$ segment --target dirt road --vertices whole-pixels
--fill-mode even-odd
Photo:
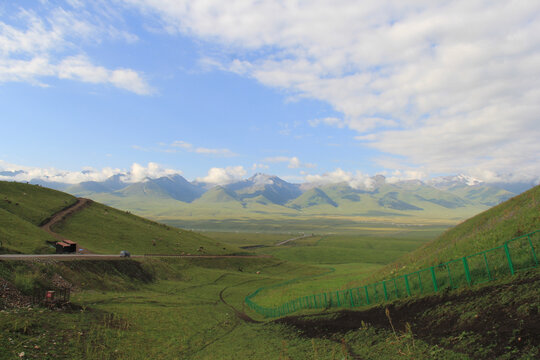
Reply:
[[[60,241],[69,240],[56,233],[51,229],[54,225],[77,212],[81,210],[92,202],[92,200],[84,198],[78,198],[76,203],[55,214],[46,222],[40,226],[43,230],[47,232]]]
[[[311,237],[314,235],[304,235],[302,236],[285,240],[277,243],[275,246],[280,246],[292,241],[293,241],[305,238]]]

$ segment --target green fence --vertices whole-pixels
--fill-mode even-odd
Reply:
[[[316,294],[302,297],[292,300],[277,307],[263,307],[251,300],[266,288],[260,288],[245,298],[245,302],[250,308],[266,317],[276,317],[283,316],[302,309],[325,309],[335,307],[354,307],[374,304],[411,296],[434,293],[446,289],[456,289],[461,287],[479,284],[498,279],[505,276],[512,275],[519,271],[537,267],[539,262],[537,250],[540,245],[540,229],[510,240],[497,247],[400,276],[390,279],[360,287]]]

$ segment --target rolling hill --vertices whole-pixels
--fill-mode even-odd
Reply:
[[[383,270],[381,274],[385,275],[399,268],[401,272],[406,272],[458,258],[501,245],[504,242],[527,233],[540,229],[540,185],[539,185],[494,207],[475,216],[448,230],[435,239],[400,259]]]
[[[128,212],[115,209],[92,201],[90,205],[70,216],[53,228],[56,233],[76,242],[82,247],[94,253],[117,253],[121,250],[129,250],[134,254],[156,253],[179,254],[183,253],[202,254],[220,254],[236,252],[238,249],[218,243],[199,234],[157,223],[134,215]],[[57,241],[38,226],[57,212],[75,203],[76,198],[68,194],[36,185],[0,181],[0,239],[1,243],[0,253],[33,253],[54,252],[54,247],[47,243]]]
[[[123,183],[121,177],[117,176],[101,183],[84,183],[68,188],[73,194],[88,197],[100,202],[152,218],[174,223],[185,221],[190,227],[205,228],[207,221],[242,219],[273,219],[277,216],[298,219],[302,217],[364,217],[370,220],[401,221],[421,223],[436,221],[450,225],[483,211],[516,194],[465,176],[444,177],[424,182],[417,180],[389,182],[381,175],[373,176],[370,187],[356,188],[345,182],[327,184],[319,183],[291,184],[275,176],[259,173],[247,179],[223,185],[188,181],[179,175],[174,175],[132,183]]]

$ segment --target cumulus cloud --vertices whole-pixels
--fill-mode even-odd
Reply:
[[[164,168],[160,165],[156,163],[149,162],[146,167],[141,165],[137,163],[133,163],[129,171],[125,180],[127,182],[139,182],[147,178],[158,178],[166,176],[174,175],[178,174],[179,175],[183,173],[178,170]]]
[[[392,172],[390,176],[386,176],[386,182],[391,183],[396,183],[401,181],[412,180],[423,180],[427,178],[427,174],[422,171],[418,170],[396,170]]]
[[[369,176],[358,171],[355,173],[345,171],[338,167],[336,170],[318,175],[311,175],[309,174],[305,176],[305,180],[310,183],[318,184],[319,185],[340,183],[345,182],[350,186],[355,189],[372,189],[375,183],[373,179]]]
[[[243,179],[241,178],[247,174],[246,170],[241,166],[236,166],[232,167],[220,168],[214,167],[209,170],[207,176],[195,179],[200,182],[222,185],[228,184]]]
[[[311,121],[312,125],[346,127],[358,133],[358,139],[386,154],[397,155],[431,172],[456,171],[503,174],[521,174],[524,178],[540,174],[540,166],[536,154],[540,153],[538,118],[540,99],[537,80],[540,76],[540,2],[485,1],[475,0],[398,2],[387,0],[356,1],[352,0],[291,2],[233,0],[229,1],[210,0],[194,5],[189,1],[124,0],[129,4],[159,18],[170,33],[183,33],[222,45],[227,56],[206,59],[206,63],[256,80],[263,84],[285,90],[293,95],[326,101],[344,115],[342,120],[329,118]]]
[[[252,170],[262,169],[263,170],[268,169],[269,167],[268,165],[260,163],[254,163],[252,166]]]
[[[200,154],[213,155],[227,157],[238,156],[229,149],[225,148],[215,148],[197,147],[190,143],[183,141],[179,140],[174,142],[169,146],[172,148],[179,148],[189,152],[192,152]]]
[[[276,156],[278,157],[269,157],[264,159],[264,161],[272,163],[288,163],[287,167],[292,169],[301,168],[312,168],[316,167],[316,165],[311,163],[304,163],[300,161],[298,157],[297,157]]]
[[[114,175],[122,175],[122,181],[129,183],[141,181],[147,178],[157,178],[177,174],[179,175],[183,173],[178,170],[165,168],[156,163],[149,162],[146,167],[137,163],[133,163],[129,170],[107,167],[100,170],[89,167],[85,167],[79,171],[60,170],[55,168],[45,168],[31,167],[13,164],[0,160],[0,180],[25,182],[38,179],[49,182],[54,182],[70,184],[77,184],[81,182],[92,181],[103,181]]]
[[[99,18],[84,11],[69,11],[60,7],[46,8],[41,17],[34,12],[20,9],[15,17],[15,25],[0,21],[0,82],[27,82],[35,85],[46,86],[46,77],[54,77],[96,84],[107,84],[141,95],[148,95],[154,92],[140,73],[132,69],[126,68],[110,69],[94,64],[85,53],[79,50],[77,45],[82,41],[95,41],[102,38],[119,39],[129,42],[136,41],[136,37],[115,28],[109,24],[103,24]]]

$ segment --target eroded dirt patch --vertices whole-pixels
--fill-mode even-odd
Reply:
[[[303,336],[329,338],[362,328],[362,322],[376,328],[392,329],[386,313],[387,308],[393,323],[397,331],[405,331],[407,322],[410,324],[414,336],[432,344],[468,354],[475,358],[495,358],[511,352],[517,356],[535,353],[540,346],[540,276],[537,271],[525,276],[517,277],[509,283],[448,292],[422,298],[403,301],[362,311],[352,311],[348,310],[320,315],[292,316],[275,321],[298,329]]]

